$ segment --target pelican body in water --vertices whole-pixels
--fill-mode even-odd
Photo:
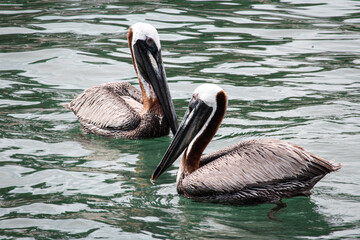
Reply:
[[[140,84],[141,92],[127,82],[115,82],[107,83],[87,89],[64,106],[73,112],[78,117],[81,127],[86,133],[90,133],[102,136],[106,136],[129,139],[158,137],[167,135],[170,127],[174,135],[178,127],[177,119],[167,82],[162,59],[160,41],[157,30],[152,25],[144,23],[136,23],[130,27],[127,36],[132,57],[132,61]]]
[[[253,204],[267,202],[282,205],[281,199],[297,196],[309,196],[311,188],[328,173],[338,170],[341,166],[329,162],[306,151],[301,147],[281,140],[265,139],[247,140],[226,148],[201,157],[204,150],[215,134],[225,114],[227,103],[227,96],[224,90],[214,84],[203,84],[196,89],[189,104],[188,109],[179,128],[161,161],[154,172],[151,179],[153,183],[179,156],[185,150],[177,175],[177,191],[184,197],[200,201],[217,202],[229,204]]]

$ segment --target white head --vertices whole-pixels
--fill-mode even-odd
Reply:
[[[193,99],[196,100],[200,100],[212,109],[210,115],[203,124],[201,128],[193,139],[190,143],[186,152],[184,153],[186,154],[190,152],[192,148],[195,141],[197,141],[198,137],[203,133],[208,126],[209,123],[212,119],[217,109],[217,96],[219,92],[223,91],[223,89],[218,86],[214,84],[202,84],[196,88],[193,94]]]
[[[181,167],[185,167],[185,172],[190,173],[196,170],[199,166],[201,155],[208,144],[215,134],[221,123],[224,117],[227,105],[227,95],[223,89],[213,84],[202,84],[195,90],[189,103],[188,109],[179,128],[174,137],[171,143],[158,166],[152,176],[153,183],[178,157],[185,149]],[[178,174],[178,181],[180,179]],[[182,175],[181,171],[178,172]]]
[[[143,109],[142,113],[146,113],[152,111],[160,116],[164,115],[174,134],[175,134],[178,126],[175,110],[172,102],[168,85],[166,79],[166,75],[161,54],[160,38],[156,29],[152,25],[145,23],[137,23],[132,25],[129,29],[127,36],[133,63],[136,73],[137,73],[143,97]],[[160,102],[161,109],[157,106]]]
[[[145,23],[139,22],[134,24],[129,28],[131,28],[133,33],[131,46],[132,45],[133,46],[136,42],[137,40],[141,40],[152,39],[155,43],[159,51],[161,49],[160,38],[157,31],[155,27],[147,23]]]
[[[214,84],[202,84],[196,88],[193,94],[194,96],[197,95],[197,98],[201,99],[204,102],[210,107],[214,107],[215,108],[217,104],[216,101],[216,97],[218,92],[222,91],[223,89],[218,86]]]

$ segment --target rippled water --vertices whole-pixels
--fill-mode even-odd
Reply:
[[[360,158],[360,2],[345,0],[221,1],[65,1],[5,1],[0,2],[0,238],[73,239],[82,238],[145,239],[231,239],[287,239],[291,238],[332,239],[356,238],[360,236]],[[228,92],[229,107],[223,123],[206,152],[211,152],[244,139],[264,137],[285,139],[303,146],[310,151],[327,159],[342,162],[343,167],[339,172],[328,175],[315,187],[311,198],[299,197],[285,200],[288,206],[277,214],[277,221],[271,220],[266,215],[274,205],[239,206],[199,203],[178,196],[175,189],[175,181],[178,162],[153,185],[148,180],[171,140],[171,135],[156,139],[131,141],[110,139],[86,135],[81,132],[76,117],[61,106],[88,87],[111,81],[126,81],[138,86],[126,39],[128,26],[139,21],[145,21],[157,27],[160,34],[169,85],[179,118],[183,116],[191,93],[201,83],[209,82],[218,84]]]

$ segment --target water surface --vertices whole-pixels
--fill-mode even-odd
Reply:
[[[1,1],[0,9],[0,237],[6,239],[18,238],[35,239],[73,239],[92,238],[115,239],[290,239],[294,238],[317,239],[352,239],[360,236],[359,156],[360,152],[360,1],[335,0],[230,1]],[[245,139],[267,137],[291,141],[324,158],[342,163],[343,167],[339,172],[328,175],[316,185],[310,198],[300,197],[285,200],[288,206],[277,214],[277,221],[270,220],[266,215],[274,205],[232,206],[194,202],[176,195],[175,184],[178,162],[153,185],[148,180],[171,140],[172,135],[150,140],[118,140],[86,135],[81,132],[76,117],[61,106],[86,88],[111,81],[123,81],[138,86],[126,39],[127,27],[138,21],[150,22],[158,29],[162,43],[163,58],[177,114],[181,120],[193,90],[202,83],[216,83],[227,91],[229,99],[228,110],[222,125],[205,152],[211,152]]]

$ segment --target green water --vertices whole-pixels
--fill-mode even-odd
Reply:
[[[219,1],[8,1],[0,2],[0,239],[9,239],[258,239],[353,239],[360,236],[360,133],[360,2],[347,0]],[[277,221],[271,220],[266,215],[274,205],[232,206],[193,202],[177,195],[175,187],[176,174],[179,161],[152,186],[149,179],[171,140],[171,135],[156,139],[131,141],[110,139],[86,135],[81,132],[76,117],[61,106],[86,88],[110,81],[125,81],[139,86],[133,69],[126,38],[128,26],[139,21],[149,22],[157,28],[161,38],[163,58],[177,114],[181,120],[192,92],[201,83],[216,83],[227,91],[229,99],[228,110],[222,125],[205,152],[211,152],[245,139],[265,137],[284,139],[303,146],[308,150],[324,158],[342,163],[343,167],[339,172],[330,174],[317,184],[310,198],[300,197],[285,200],[288,206],[277,214]]]

